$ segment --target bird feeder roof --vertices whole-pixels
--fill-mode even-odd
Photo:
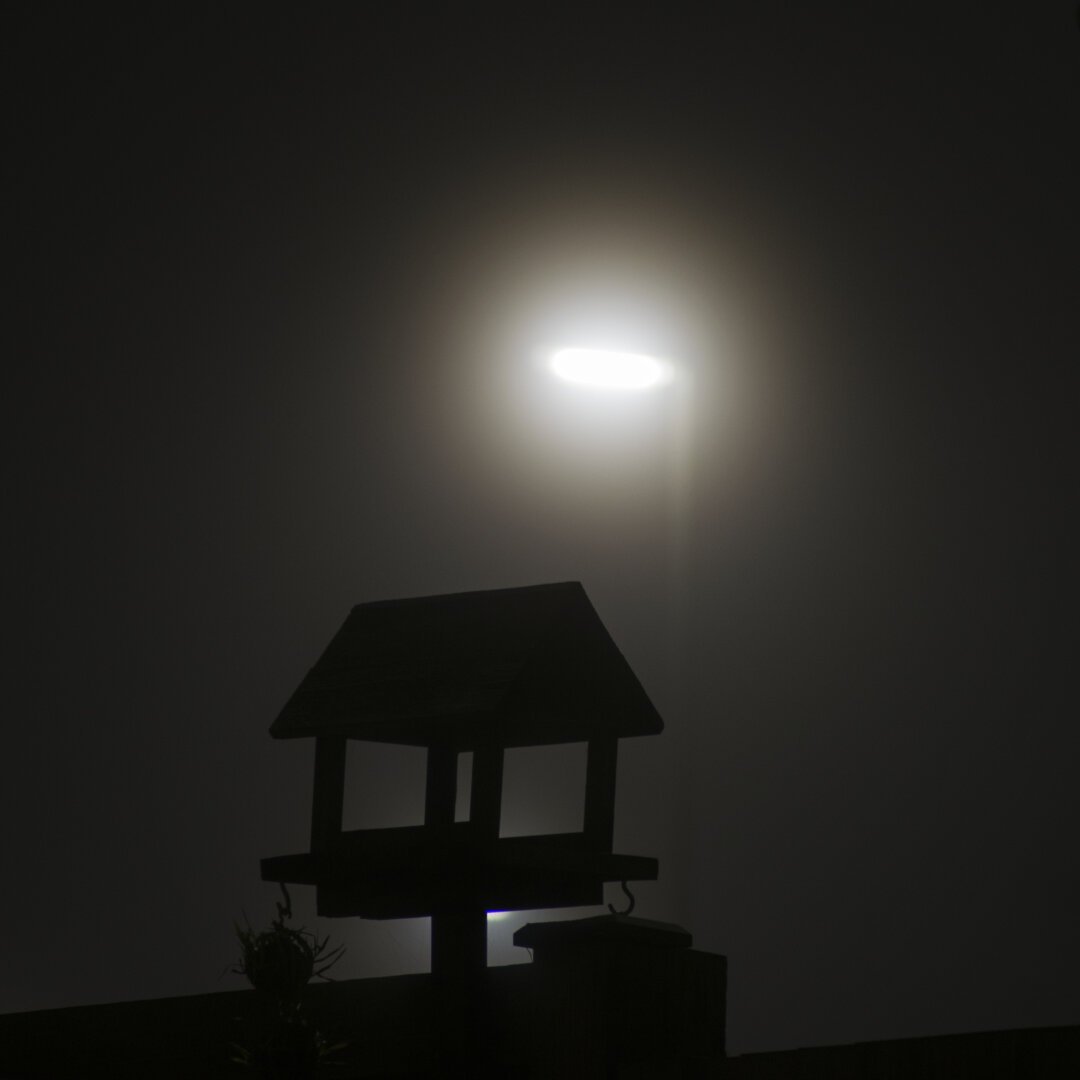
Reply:
[[[597,737],[660,734],[663,722],[577,581],[518,588],[376,602],[356,606],[270,727],[271,736],[284,738],[336,735],[372,741],[427,746],[438,744],[464,750],[483,745],[521,746],[582,741]]]

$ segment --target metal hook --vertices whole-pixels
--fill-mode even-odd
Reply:
[[[629,916],[634,909],[636,901],[628,886],[627,881],[621,881],[621,888],[629,901],[629,905],[624,911],[618,912],[614,905],[610,903],[607,906],[612,916]]]
[[[278,922],[283,923],[292,918],[292,913],[291,898],[286,885],[284,882],[279,882],[280,887],[286,903],[282,904],[279,900],[276,904],[278,912]]]

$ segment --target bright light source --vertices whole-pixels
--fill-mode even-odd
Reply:
[[[551,370],[562,379],[577,384],[597,388],[628,391],[651,389],[668,381],[671,376],[670,364],[648,355],[586,348],[564,348],[553,354],[550,363]]]
[[[508,917],[509,913],[510,912],[500,911],[487,912],[487,919],[490,921],[500,921]]]

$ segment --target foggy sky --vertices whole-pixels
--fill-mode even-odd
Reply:
[[[233,919],[268,920],[276,895],[258,880],[258,858],[307,847],[311,746],[271,742],[266,728],[355,602],[579,579],[668,724],[661,738],[627,742],[621,752],[616,850],[660,857],[661,881],[637,889],[639,914],[685,924],[700,947],[728,955],[731,1051],[1080,1021],[1075,693],[1071,647],[1077,298],[1080,42],[1071,4],[717,5],[705,12],[507,10],[498,21],[469,8],[198,9],[126,16],[35,8],[4,35],[10,149],[4,229],[11,283],[5,396],[8,622],[0,1009],[8,1011],[235,988]],[[537,349],[602,329],[677,359],[684,376],[678,393],[621,403],[574,397],[536,368]],[[343,975],[425,970],[423,924],[323,923],[350,951]],[[380,779],[358,762],[356,815],[406,813],[407,750]],[[510,920],[492,928],[492,959],[510,961]]]

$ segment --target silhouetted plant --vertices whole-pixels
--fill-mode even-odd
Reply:
[[[231,1055],[232,1062],[254,1071],[256,1075],[264,1080],[297,1080],[312,1076],[320,1066],[336,1064],[330,1056],[347,1044],[343,1042],[330,1045],[324,1036],[301,1013],[287,1018],[276,1018],[271,1022],[262,1022],[252,1034],[249,1047],[233,1043]]]
[[[277,902],[277,915],[268,930],[260,931],[234,924],[241,949],[240,959],[230,971],[248,977],[261,1007],[248,1036],[248,1045],[233,1044],[231,1058],[233,1062],[253,1070],[265,1080],[283,1080],[310,1076],[320,1064],[332,1064],[331,1054],[347,1045],[343,1042],[332,1045],[304,1014],[302,994],[312,978],[330,979],[326,973],[344,954],[344,945],[330,949],[328,936],[321,939],[312,931],[287,925],[292,916],[291,901],[287,888],[282,884],[284,903]]]
[[[244,927],[234,924],[241,947],[241,959],[232,972],[246,976],[256,990],[285,1004],[296,1000],[313,977],[328,979],[326,973],[344,954],[344,945],[329,951],[329,936],[320,941],[315,933],[306,929],[288,926],[285,921],[292,918],[291,901],[286,886],[281,884],[286,903],[277,902],[277,917],[272,921],[270,930],[256,932],[248,925]]]

